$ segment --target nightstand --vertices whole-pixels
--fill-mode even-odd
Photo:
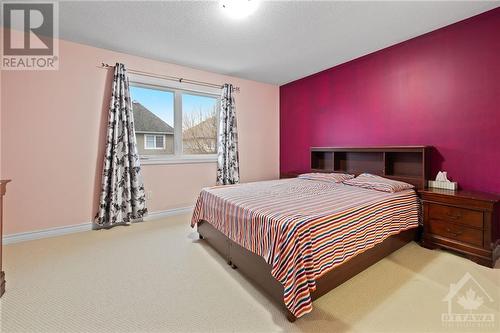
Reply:
[[[483,193],[464,191],[453,191],[428,188],[419,192],[423,205],[423,229],[422,246],[429,248],[441,248],[455,251],[484,266],[493,267],[498,256],[498,251],[494,250],[500,245],[499,196]]]

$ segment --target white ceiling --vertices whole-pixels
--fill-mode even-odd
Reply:
[[[60,2],[60,34],[61,38],[112,50],[253,80],[277,84],[283,84],[328,68],[499,6],[500,1],[438,2],[309,2],[262,2],[254,14],[242,20],[233,20],[224,16],[217,1],[203,2],[182,1],[176,2],[117,2],[80,2]]]

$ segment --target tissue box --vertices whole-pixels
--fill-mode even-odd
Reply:
[[[445,189],[450,190],[457,190],[458,186],[458,183],[456,182],[435,181],[434,181],[431,180],[427,182],[429,187]]]

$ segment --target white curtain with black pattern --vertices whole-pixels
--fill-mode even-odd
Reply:
[[[112,86],[112,95],[109,110],[106,145],[101,186],[101,191],[98,212],[94,222],[99,227],[108,227],[118,224],[128,223],[145,216],[147,212],[144,187],[141,172],[140,161],[137,151],[133,115],[130,96],[128,76],[124,64],[117,63],[114,68],[114,74]]]
[[[224,84],[222,91],[220,112],[219,119],[219,131],[218,136],[219,140],[218,147],[218,157],[217,180],[217,184],[223,185],[230,184],[235,184],[239,182],[239,168],[238,145],[237,125],[235,109],[234,92],[234,87],[230,84]]]

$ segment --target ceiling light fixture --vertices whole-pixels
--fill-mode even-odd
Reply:
[[[220,6],[224,13],[228,16],[235,19],[241,19],[246,17],[254,13],[257,9],[259,4],[259,0],[224,0],[220,2]]]

